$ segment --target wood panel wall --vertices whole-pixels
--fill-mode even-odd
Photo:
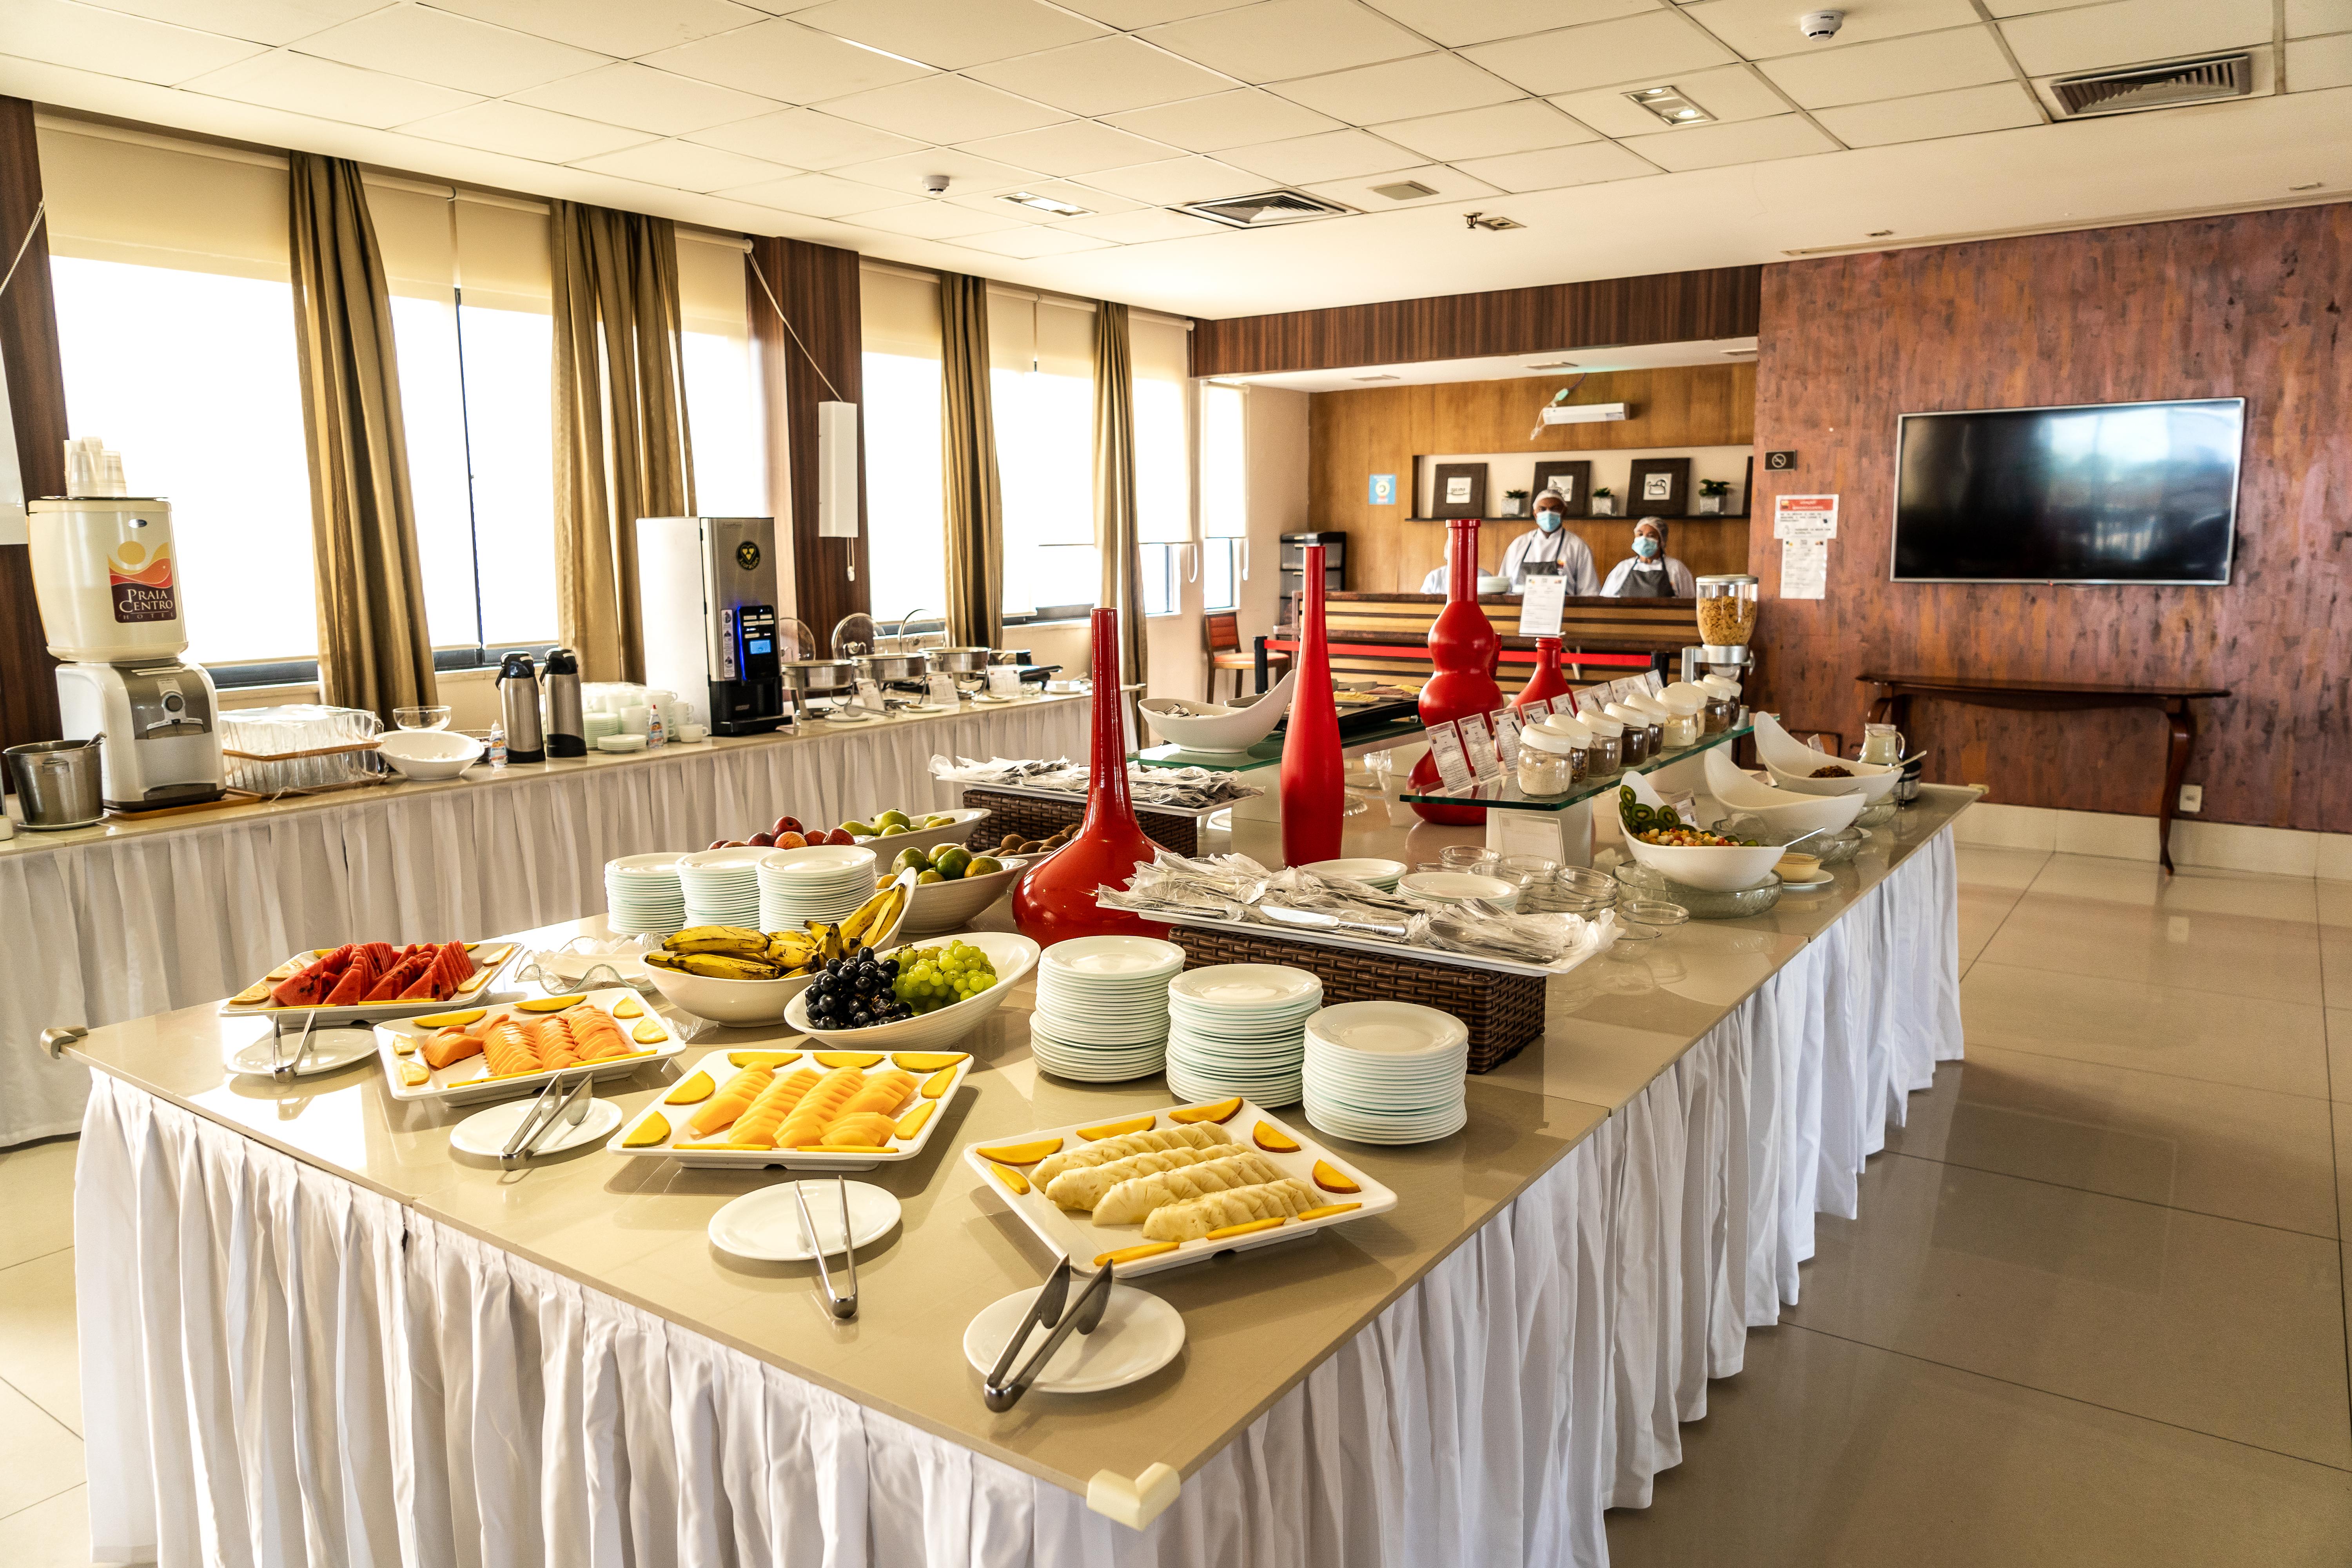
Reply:
[[[768,490],[777,515],[778,546],[787,553],[778,574],[789,613],[806,623],[823,647],[842,616],[871,610],[861,422],[859,446],[859,531],[855,540],[820,538],[817,530],[817,404],[835,400],[862,404],[861,289],[856,252],[786,238],[755,237],[747,258],[747,296],[765,407]],[[798,334],[797,343],[761,289],[762,276]]]
[[[1191,339],[1192,372],[1198,376],[1314,369],[1565,350],[1589,346],[1685,342],[1745,336],[1757,331],[1761,268],[1746,266],[1198,321]]]
[[[33,237],[0,304],[0,370],[4,368],[24,491],[28,498],[60,495],[66,488],[62,445],[68,432],[60,353],[55,319],[46,224]],[[28,546],[0,546],[0,747],[57,738],[60,732],[56,686],[33,592]],[[0,272],[14,259],[42,195],[32,104],[21,99],[0,97]]]
[[[1410,493],[1390,507],[1368,504],[1365,481],[1371,473],[1396,473],[1401,487],[1410,485],[1414,455],[1499,452],[1542,453],[1738,445],[1751,442],[1757,369],[1748,363],[1592,374],[1577,386],[1572,403],[1628,402],[1633,416],[1623,422],[1546,426],[1530,440],[1538,407],[1557,389],[1551,381],[1528,378],[1318,393],[1310,397],[1310,514],[1313,527],[1347,530],[1349,536],[1349,587],[1363,592],[1413,592],[1444,553],[1444,524],[1412,521]],[[1685,518],[1670,525],[1670,549],[1696,574],[1745,570],[1749,552],[1748,523],[1740,521]],[[1602,572],[1630,552],[1633,521],[1571,519],[1569,527],[1585,539]],[[1491,522],[1481,533],[1481,563],[1496,566],[1509,540],[1532,525],[1522,518]],[[1490,483],[1490,509],[1501,499]]]
[[[1825,601],[1776,601],[1780,552],[1765,528],[1753,531],[1750,557],[1768,599],[1759,620],[1762,692],[1793,724],[1858,733],[1865,704],[1853,677],[1867,666],[2008,678],[2213,684],[2235,691],[2228,704],[2200,704],[2202,733],[2188,779],[2203,785],[2205,820],[2352,832],[2352,204],[1782,264],[1766,270],[1756,426],[1759,447],[1799,450],[1793,472],[1756,475],[1762,517],[1774,492],[1836,491],[1843,498]],[[1907,412],[2224,395],[2248,399],[2232,582],[2225,588],[1895,584],[1888,581],[1896,416]],[[1912,744],[1932,746],[1929,778],[1989,784],[1995,802],[2153,815],[2161,785],[2161,723],[2147,713],[2029,714],[1915,702]]]

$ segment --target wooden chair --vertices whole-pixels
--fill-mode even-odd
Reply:
[[[1219,675],[1231,670],[1235,676],[1234,692],[1237,699],[1245,692],[1257,667],[1255,652],[1241,646],[1237,612],[1220,612],[1205,615],[1203,621],[1204,650],[1209,667],[1204,689],[1207,701],[1218,704]],[[1287,666],[1290,657],[1286,652],[1270,649],[1266,656],[1269,666]]]

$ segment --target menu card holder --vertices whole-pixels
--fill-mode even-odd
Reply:
[[[1500,764],[1494,739],[1480,714],[1463,716],[1457,722],[1470,770],[1475,779],[1484,780],[1500,773]]]
[[[1489,716],[1495,747],[1503,771],[1515,770],[1517,764],[1520,742],[1520,715],[1517,710],[1507,705]]]
[[[1449,721],[1425,730],[1424,733],[1430,747],[1430,756],[1436,767],[1441,781],[1447,790],[1459,793],[1471,787],[1474,777],[1462,738],[1454,721]]]

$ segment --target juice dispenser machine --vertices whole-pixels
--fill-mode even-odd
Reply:
[[[711,732],[737,736],[773,731],[788,721],[779,646],[774,520],[767,517],[638,519],[636,526],[642,629],[646,686],[675,691],[689,702],[707,701]]]

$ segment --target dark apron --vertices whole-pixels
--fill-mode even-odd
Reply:
[[[1629,574],[1619,593],[1619,597],[1674,597],[1670,573],[1662,567],[1654,572],[1642,570],[1638,567]]]

